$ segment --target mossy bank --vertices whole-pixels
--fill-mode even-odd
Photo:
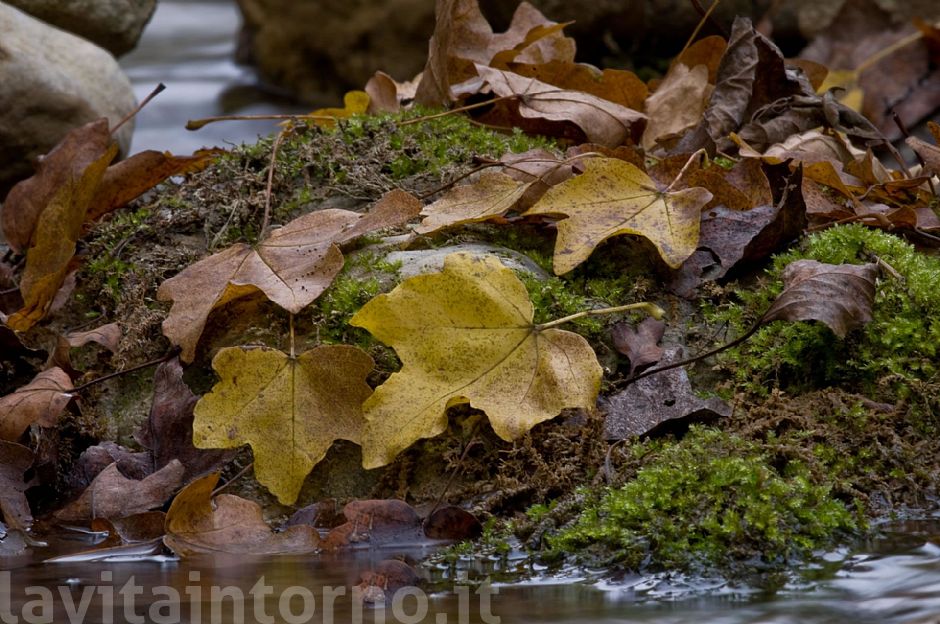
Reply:
[[[835,228],[809,238],[737,283],[704,286],[700,299],[690,302],[671,295],[662,284],[663,269],[643,241],[621,236],[600,246],[589,261],[562,278],[520,273],[541,322],[587,309],[647,300],[662,306],[670,317],[665,341],[702,352],[745,331],[780,291],[782,266],[802,256],[832,263],[870,261],[874,256],[898,276],[879,278],[873,322],[841,340],[816,323],[771,323],[738,349],[691,369],[696,391],[724,396],[734,406],[733,415],[712,425],[654,440],[604,441],[602,414],[566,413],[512,444],[498,440],[479,413],[467,407],[453,410],[449,432],[417,444],[386,469],[369,473],[357,468],[358,449],[340,444],[310,476],[298,505],[324,498],[399,496],[419,505],[443,499],[466,506],[522,539],[535,555],[554,562],[565,558],[633,569],[700,568],[782,569],[810,553],[861,535],[871,515],[934,504],[940,476],[931,443],[938,429],[937,360],[940,264],[895,236],[854,226]],[[192,263],[235,242],[256,243],[262,227],[270,175],[272,225],[324,207],[363,210],[389,189],[402,188],[430,201],[441,188],[472,171],[480,159],[541,147],[553,148],[552,141],[483,129],[456,115],[424,119],[420,110],[401,115],[353,118],[330,130],[307,126],[284,136],[272,166],[273,137],[234,149],[209,168],[177,184],[165,184],[95,227],[85,241],[75,294],[49,331],[117,321],[126,334],[115,356],[87,361],[90,377],[160,356],[170,348],[159,327],[169,305],[156,299],[158,285]],[[399,282],[398,265],[384,257],[393,246],[372,237],[347,250],[347,265],[328,291],[293,320],[297,351],[325,343],[355,344],[367,350],[377,361],[373,384],[399,367],[394,352],[346,322],[363,304]],[[195,392],[207,392],[214,380],[209,363],[217,348],[238,344],[290,345],[289,316],[272,304],[248,298],[214,311],[187,379]],[[85,395],[79,429],[87,440],[110,438],[132,446],[131,431],[149,412],[151,389],[146,375],[130,384],[118,377]],[[554,230],[533,224],[463,227],[410,241],[411,249],[481,241],[520,251],[549,273]],[[583,319],[570,327],[589,339],[605,371],[604,393],[619,387],[630,365],[612,346],[610,326],[631,316]],[[237,492],[263,502],[270,518],[289,513],[246,478]]]

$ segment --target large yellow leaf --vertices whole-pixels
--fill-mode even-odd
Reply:
[[[364,404],[363,465],[371,469],[388,463],[417,439],[437,435],[447,427],[446,409],[454,405],[467,403],[486,412],[494,431],[505,440],[514,440],[541,422],[556,416],[563,408],[593,408],[603,373],[590,346],[582,336],[555,328],[542,330],[533,325],[533,308],[522,282],[494,257],[456,253],[446,257],[443,272],[409,278],[388,294],[373,298],[349,322],[366,329],[382,342],[393,346],[402,362],[403,370],[392,375]]]
[[[612,236],[623,234],[637,234],[650,240],[670,267],[677,268],[696,250],[702,207],[711,200],[712,194],[704,188],[696,187],[675,191],[662,190],[646,173],[626,161],[610,158],[586,159],[586,171],[550,189],[526,214],[562,214],[570,217],[559,222],[553,262],[554,272],[560,275],[569,272],[589,257],[595,247]]]
[[[365,379],[373,367],[372,359],[358,348],[339,345],[318,347],[293,358],[280,351],[264,347],[233,347],[220,350],[213,360],[213,367],[221,378],[210,393],[202,397],[194,409],[193,442],[197,448],[234,448],[246,443],[250,444],[254,453],[256,478],[285,504],[295,503],[305,478],[315,464],[319,462],[336,439],[344,439],[359,443],[363,421],[361,405],[372,392]]]

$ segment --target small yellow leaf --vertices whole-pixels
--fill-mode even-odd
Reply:
[[[346,119],[358,114],[365,114],[370,104],[370,95],[364,91],[355,90],[347,92],[344,96],[344,108],[326,108],[315,110],[309,114],[309,123],[325,128],[331,128],[335,127],[337,119]]]
[[[415,231],[422,234],[433,232],[452,225],[484,221],[492,217],[501,216],[514,207],[529,187],[530,183],[522,183],[504,173],[493,171],[484,171],[476,182],[455,187],[437,201],[424,208],[421,213],[425,218]]]
[[[360,349],[350,346],[319,346],[294,358],[280,351],[268,348],[234,347],[220,350],[213,360],[213,367],[221,378],[210,393],[202,397],[194,409],[193,442],[197,448],[234,448],[246,443],[253,447],[256,479],[268,488],[284,505],[295,502],[305,478],[315,464],[320,462],[336,438],[359,442],[363,423],[361,405],[372,392],[365,379],[373,367],[372,359]]]
[[[702,207],[711,200],[712,194],[704,188],[694,187],[676,191],[661,190],[649,176],[633,164],[614,158],[586,159],[586,171],[550,189],[526,214],[561,214],[570,217],[559,222],[553,262],[554,272],[559,275],[569,272],[588,258],[596,246],[610,237],[623,234],[637,234],[650,240],[670,267],[678,268],[697,248]]]
[[[447,427],[446,409],[466,402],[486,413],[495,432],[505,440],[514,440],[539,423],[554,417],[564,408],[593,409],[603,373],[590,346],[581,335],[557,329],[542,330],[533,325],[533,308],[523,283],[494,257],[456,253],[446,257],[443,272],[417,276],[404,281],[389,294],[376,296],[351,319],[350,324],[368,329],[379,340],[394,347],[404,367],[392,376],[364,403],[363,464],[367,469],[387,464],[417,439],[437,435]]]

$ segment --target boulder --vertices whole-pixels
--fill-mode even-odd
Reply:
[[[68,32],[81,36],[106,49],[117,57],[135,48],[145,26],[150,19],[156,7],[157,0],[4,0],[8,3],[39,19]]]
[[[113,125],[133,110],[137,103],[130,83],[111,54],[87,41],[46,24],[0,1],[0,136],[0,199],[14,183],[32,174],[35,160],[56,145],[69,130],[100,117],[107,117]],[[134,125],[129,121],[115,135],[124,156],[129,150]]]
[[[374,72],[380,69],[399,79],[409,79],[422,70],[427,54],[428,40],[434,29],[434,1],[428,0],[237,0],[245,21],[239,48],[239,60],[253,64],[265,80],[288,89],[303,100],[316,105],[333,105],[338,94],[349,88],[361,88]]]

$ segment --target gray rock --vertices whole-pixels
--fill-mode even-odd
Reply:
[[[46,24],[0,1],[0,136],[0,199],[16,181],[32,175],[35,160],[56,145],[69,130],[101,117],[107,117],[113,125],[134,109],[136,102],[130,83],[111,54],[87,41]],[[129,150],[134,124],[130,122],[119,130],[116,137],[124,156]]]
[[[511,269],[525,271],[539,278],[546,279],[550,276],[530,258],[514,250],[493,245],[478,243],[469,243],[433,249],[406,251],[395,251],[386,255],[386,260],[390,262],[401,262],[399,273],[403,279],[417,275],[443,271],[445,257],[453,253],[462,252],[480,256],[494,255],[506,266]]]
[[[135,47],[145,26],[150,19],[156,7],[156,0],[6,0],[6,2],[39,19],[68,32],[81,36],[106,49],[116,56],[122,55]]]

